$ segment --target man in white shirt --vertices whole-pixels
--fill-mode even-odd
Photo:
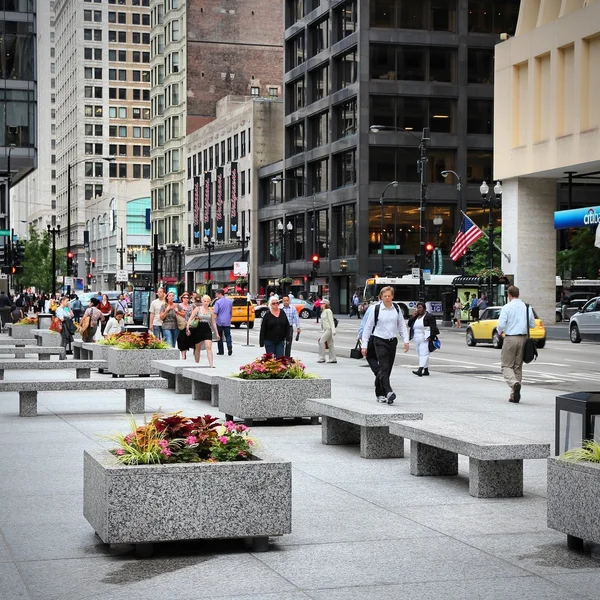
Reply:
[[[157,290],[157,298],[151,302],[149,310],[149,331],[153,333],[157,338],[162,339],[162,320],[160,319],[160,315],[163,311],[163,307],[165,303],[165,293],[162,287]]]
[[[394,363],[398,341],[398,334],[403,338],[405,352],[409,351],[409,336],[405,321],[401,310],[393,304],[394,289],[387,285],[380,292],[381,303],[375,307],[371,314],[365,317],[366,321],[363,332],[362,343],[362,353],[366,358],[370,336],[374,336],[373,344],[379,365],[379,371],[376,377],[376,389],[385,395],[377,396],[377,402],[392,404],[396,398],[396,393],[391,389],[390,378]]]
[[[522,371],[524,349],[527,338],[528,328],[535,328],[535,318],[532,309],[527,310],[527,306],[519,297],[519,288],[515,286],[508,286],[507,293],[509,301],[501,310],[498,322],[497,329],[499,334],[504,334],[504,338],[501,353],[501,368],[505,380],[511,389],[509,402],[518,403],[521,397]]]

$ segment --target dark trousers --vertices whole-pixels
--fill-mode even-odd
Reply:
[[[285,341],[276,342],[265,340],[264,345],[266,353],[273,354],[277,358],[281,358],[284,354],[285,345]]]
[[[372,371],[375,376],[375,394],[379,397],[385,395],[381,388],[380,381],[378,377],[379,370],[379,364],[375,350],[374,341],[374,336],[371,336],[368,343],[367,350],[366,359],[368,364]]]
[[[397,346],[398,342],[397,338],[389,340],[375,337],[374,342],[375,353],[379,364],[379,371],[376,377],[378,381],[376,384],[383,393],[380,395],[386,395],[393,391],[390,382],[390,378],[395,359]]]
[[[217,327],[220,338],[217,343],[218,349],[218,354],[223,354],[224,350],[223,339],[225,338],[226,343],[228,350],[232,350],[231,327],[227,326],[218,325]]]
[[[284,355],[287,357],[291,357],[291,351],[293,339],[293,327],[289,327],[285,342],[285,348]]]

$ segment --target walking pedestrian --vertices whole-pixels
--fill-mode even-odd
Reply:
[[[359,313],[358,309],[360,301],[359,295],[356,291],[353,295],[351,302],[351,311],[349,315],[349,319],[350,317],[351,319],[354,314],[358,319],[359,317]]]
[[[223,289],[216,289],[216,296],[217,300],[215,303],[213,309],[216,319],[217,330],[219,334],[219,339],[217,344],[218,348],[217,355],[224,355],[224,350],[223,339],[224,337],[228,350],[228,355],[231,356],[233,351],[232,347],[231,328],[233,301],[225,296]]]
[[[501,366],[503,377],[512,390],[508,402],[519,403],[521,396],[523,359],[524,349],[527,338],[528,329],[535,327],[535,318],[532,309],[525,305],[519,297],[520,293],[518,287],[512,285],[507,288],[508,303],[501,308],[497,329],[498,333],[504,335],[501,353]]]
[[[319,363],[324,363],[327,349],[329,352],[329,358],[328,363],[337,363],[337,360],[335,350],[334,337],[336,334],[336,329],[334,317],[330,307],[329,300],[322,299],[321,304],[322,308],[321,319],[321,328],[323,332],[319,340],[319,357],[317,361]]]
[[[269,298],[269,311],[264,314],[262,320],[259,338],[259,345],[265,348],[265,352],[273,355],[277,358],[284,356],[286,338],[289,326],[289,322],[284,311],[280,309],[278,296]]]
[[[149,329],[157,339],[162,339],[162,321],[160,318],[165,299],[164,289],[161,286],[157,291],[157,298],[152,301],[149,308]]]
[[[74,322],[79,322],[83,311],[83,306],[77,295],[74,293],[72,299],[70,303],[70,307],[73,314],[73,318]]]
[[[316,319],[316,323],[318,324],[321,313],[322,307],[322,300],[317,296],[315,296],[313,307]]]
[[[115,305],[115,311],[119,311],[118,310],[122,311],[123,315],[127,314],[128,310],[128,304],[124,294],[125,293],[121,293],[118,300]]]
[[[380,386],[380,381],[377,376],[379,371],[379,365],[375,351],[374,344],[374,336],[371,336],[369,340],[365,357],[375,377],[375,392],[376,398],[385,397],[385,392]],[[378,302],[369,305],[361,322],[357,335],[357,340],[362,340],[362,337],[364,329],[368,316],[372,314],[377,304],[379,304],[379,298]]]
[[[366,357],[370,337],[374,336],[374,347],[379,365],[379,371],[376,377],[379,379],[379,388],[384,395],[376,397],[378,402],[392,404],[397,396],[391,387],[390,378],[393,367],[398,341],[398,334],[403,337],[405,353],[409,351],[409,337],[405,321],[401,310],[393,303],[394,289],[390,286],[386,286],[380,291],[381,304],[375,306],[372,314],[368,316],[364,327],[362,343],[362,354]]]
[[[178,316],[183,317],[185,313],[180,309],[179,305],[175,303],[175,293],[171,291],[166,296],[165,305],[164,303],[162,311],[159,316],[162,322],[162,331],[164,340],[173,348],[175,348],[179,334],[179,330],[177,320]]]
[[[459,297],[457,297],[455,302],[453,306],[454,313],[455,327],[459,329],[461,328],[461,321],[462,303]]]
[[[192,312],[194,310],[194,306],[189,303],[190,297],[189,292],[183,292],[180,298],[181,302],[180,305],[180,310],[186,314],[182,317],[185,320],[186,328],[180,331],[177,341],[177,346],[181,353],[181,359],[186,361],[187,355],[187,351],[194,348],[190,342],[192,341],[191,334],[187,328],[187,325]]]
[[[478,302],[479,302],[478,298],[476,294],[473,294],[469,307],[472,321],[475,321],[479,320],[479,311]]]
[[[219,340],[219,336],[216,323],[216,317],[210,309],[211,297],[205,294],[201,299],[201,303],[195,306],[188,321],[186,329],[186,335],[191,335],[190,348],[194,347],[194,354],[195,362],[199,364],[202,344],[204,344],[208,359],[209,367],[214,368],[214,357],[212,347],[213,332],[216,332],[217,341]]]
[[[298,336],[301,331],[298,314],[295,306],[291,305],[289,296],[283,296],[283,312],[285,313],[289,323],[289,327],[286,338],[284,355],[291,358],[291,351],[295,325],[297,334]]]
[[[61,345],[64,349],[66,354],[72,354],[72,349],[71,347],[75,332],[75,327],[73,321],[73,314],[69,306],[69,298],[66,296],[62,296],[55,316],[61,323]]]
[[[98,324],[102,317],[102,314],[98,308],[99,302],[98,297],[92,297],[90,300],[89,306],[84,313],[80,323],[80,329],[83,341],[91,343],[94,342],[94,337],[96,333]]]
[[[417,355],[419,360],[419,365],[418,370],[411,372],[420,377],[425,376],[429,376],[430,343],[436,338],[439,333],[435,317],[431,313],[427,312],[425,302],[418,301],[415,314],[409,319],[408,324],[410,332],[409,339],[414,339],[416,346]]]

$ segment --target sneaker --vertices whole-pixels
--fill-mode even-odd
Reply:
[[[520,399],[521,387],[521,383],[518,382],[514,384],[513,389],[513,402],[515,403],[519,403]]]
[[[396,394],[393,392],[391,392],[387,394],[386,400],[389,405],[393,404],[395,399],[396,399]]]
[[[337,360],[328,360],[330,361],[326,361],[331,364],[333,363],[333,364],[337,363]]]
[[[386,397],[384,396],[377,396],[377,402],[380,403],[386,403],[387,401]]]
[[[230,347],[228,350],[228,356],[231,356],[233,352],[233,351]]]
[[[326,362],[325,359],[321,359],[317,360],[317,363],[324,363]]]

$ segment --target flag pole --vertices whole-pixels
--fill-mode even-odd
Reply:
[[[504,252],[501,247],[499,247],[494,241],[493,245],[507,260],[510,264],[511,260],[511,255]],[[480,228],[485,238],[489,240],[489,236],[486,234],[484,230]],[[463,218],[468,218],[466,214],[461,210],[462,211],[460,211],[463,216]],[[462,228],[462,224],[461,222],[461,226]]]

